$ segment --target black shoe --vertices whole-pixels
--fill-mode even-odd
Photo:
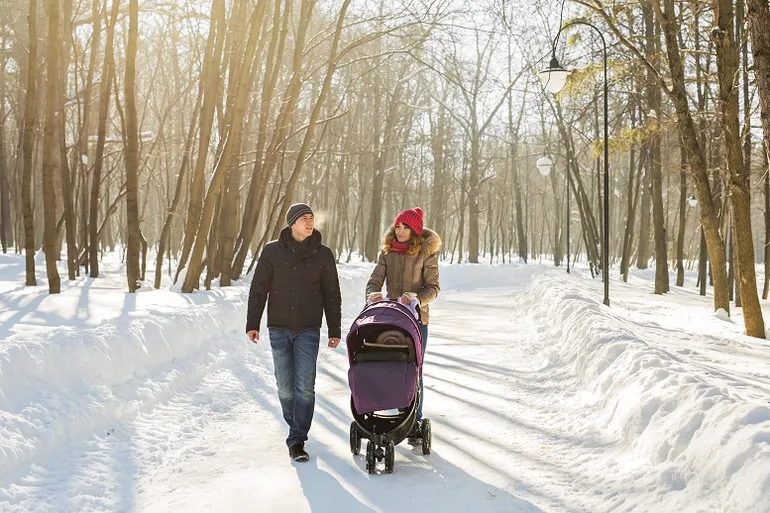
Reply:
[[[413,436],[409,436],[407,440],[407,443],[411,446],[420,446],[422,443],[422,439],[419,437]]]
[[[290,458],[296,462],[305,462],[309,460],[309,455],[304,449],[304,443],[298,443],[293,445],[289,449]]]

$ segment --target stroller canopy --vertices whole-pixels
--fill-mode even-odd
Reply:
[[[420,328],[413,309],[398,302],[392,301],[381,301],[366,306],[354,321],[346,339],[350,366],[354,364],[354,354],[362,347],[364,340],[362,333],[374,329],[387,330],[397,328],[404,330],[414,341],[414,347],[418,369],[422,368],[423,360],[423,353]]]

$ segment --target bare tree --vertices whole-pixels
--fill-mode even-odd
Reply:
[[[26,286],[33,286],[37,285],[35,271],[35,235],[31,191],[33,176],[33,157],[35,141],[36,112],[37,62],[37,46],[38,42],[37,29],[37,0],[30,0],[28,17],[29,29],[29,51],[23,127],[23,146],[22,210],[24,223],[25,252],[26,260]]]
[[[91,190],[89,208],[89,253],[90,277],[95,278],[99,276],[99,262],[98,258],[99,242],[99,230],[98,219],[100,194],[106,137],[110,98],[110,87],[115,72],[113,48],[116,23],[120,4],[120,0],[113,0],[111,9],[110,20],[106,28],[106,37],[104,57],[101,76],[99,100],[99,113],[97,133],[97,138],[91,182]]]
[[[712,30],[717,53],[720,108],[724,130],[724,138],[727,160],[727,170],[729,174],[730,197],[732,206],[734,233],[736,239],[737,261],[739,271],[740,293],[744,316],[744,321],[747,335],[765,339],[764,322],[757,292],[753,241],[752,237],[750,189],[744,169],[744,160],[741,134],[739,123],[738,90],[734,82],[738,69],[738,47],[735,40],[735,20],[732,0],[715,0],[717,24]]]
[[[202,259],[214,213],[218,194],[226,178],[226,172],[235,153],[243,125],[243,115],[246,99],[251,85],[247,79],[249,75],[256,50],[266,0],[259,0],[250,17],[249,24],[251,28],[241,69],[233,107],[228,112],[227,131],[223,149],[217,160],[216,168],[207,192],[195,241],[190,258],[190,264],[181,290],[188,293],[199,287]],[[303,5],[301,17],[310,16],[314,0],[307,1]]]
[[[56,236],[56,198],[54,186],[54,178],[56,165],[55,158],[55,150],[56,146],[55,133],[57,123],[56,116],[58,77],[59,21],[59,0],[49,0],[49,22],[48,27],[45,126],[43,146],[43,182],[44,222],[43,249],[45,253],[49,293],[58,294],[62,290],[57,265]]]
[[[125,105],[126,113],[125,134],[126,146],[124,154],[126,177],[126,186],[127,246],[126,264],[127,270],[127,279],[129,292],[134,292],[139,288],[140,274],[139,257],[141,241],[141,234],[139,222],[138,187],[139,156],[138,127],[136,101],[136,65],[139,9],[138,0],[129,0],[129,27],[125,79]]]

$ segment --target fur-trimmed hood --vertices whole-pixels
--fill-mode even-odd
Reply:
[[[422,239],[420,246],[419,252],[426,256],[430,256],[439,253],[442,243],[440,236],[433,230],[425,228],[423,234],[420,238]],[[383,252],[387,254],[390,250],[391,243],[395,238],[395,227],[391,226],[385,234],[383,238]]]

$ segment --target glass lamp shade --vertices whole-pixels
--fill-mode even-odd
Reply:
[[[555,56],[551,58],[548,68],[538,73],[544,87],[553,94],[556,94],[562,90],[565,86],[569,72],[561,66]]]
[[[536,166],[541,175],[548,176],[554,163],[547,156],[543,156],[536,161]]]

